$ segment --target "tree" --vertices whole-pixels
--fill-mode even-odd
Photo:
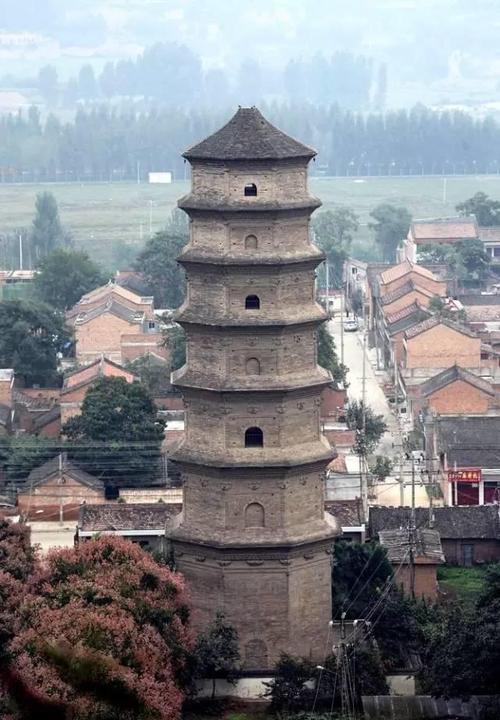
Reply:
[[[401,242],[407,235],[411,221],[411,216],[407,209],[403,207],[396,207],[387,203],[384,203],[377,206],[369,215],[377,222],[369,224],[369,228],[375,232],[375,242],[379,245],[382,255],[384,261],[394,262],[396,258],[396,251]]]
[[[179,325],[176,324],[165,331],[165,346],[170,349],[171,365],[171,370],[174,371],[179,369],[186,363],[186,338],[184,329]]]
[[[60,443],[53,439],[27,434],[11,438],[5,461],[5,470],[9,484],[15,486],[26,479],[30,472],[35,468],[43,464],[57,455],[61,448]]]
[[[375,459],[375,463],[371,467],[370,469],[373,475],[375,475],[379,481],[383,481],[391,472],[393,468],[393,464],[390,458],[378,455]]]
[[[482,241],[478,238],[475,239],[458,241],[454,246],[455,251],[457,255],[459,265],[464,269],[461,275],[463,280],[468,280],[472,279],[479,280],[483,280],[488,273],[490,264],[490,259],[484,248]]]
[[[337,354],[334,340],[328,330],[327,324],[324,323],[318,327],[317,342],[318,364],[331,372],[335,388],[338,388],[341,384],[344,388],[348,386],[346,379],[348,370],[347,366],[340,363]]]
[[[216,678],[222,678],[230,682],[234,682],[238,671],[240,658],[237,631],[225,621],[225,615],[221,612],[217,612],[214,620],[203,633],[198,636],[194,652],[197,673],[200,677],[212,679],[212,699],[216,697]]]
[[[0,367],[13,368],[17,375],[21,376],[27,385],[39,384],[43,386],[57,385],[61,381],[57,371],[58,363],[58,354],[65,352],[69,344],[69,337],[61,314],[46,304],[14,300],[0,302]]]
[[[160,449],[164,434],[164,422],[156,417],[156,408],[146,388],[139,382],[127,383],[123,377],[103,377],[88,391],[82,404],[81,414],[70,419],[63,427],[62,432],[73,444],[69,452],[73,459],[90,473],[101,477],[110,485],[127,484],[144,485],[160,475]]]
[[[295,658],[283,652],[273,671],[273,679],[269,682],[264,683],[266,687],[265,696],[270,698],[270,711],[281,716],[300,711],[310,706],[312,698],[312,690],[306,685],[315,676],[314,665],[307,659]]]
[[[150,353],[148,353],[127,364],[127,368],[136,375],[152,397],[161,397],[171,391],[170,376],[170,367],[166,361]]]
[[[474,215],[479,225],[487,227],[500,225],[500,201],[489,198],[487,194],[483,192],[477,192],[475,195],[456,206],[456,209],[460,214],[465,216]]]
[[[80,70],[78,77],[78,91],[81,98],[88,99],[92,99],[97,97],[97,84],[94,71],[91,65],[84,65]]]
[[[184,594],[184,586],[179,576],[157,563],[137,546],[120,538],[107,537],[79,544],[74,548],[51,552],[43,565],[37,563],[29,585],[25,588],[14,636],[8,644],[9,657],[19,679],[38,693],[40,699],[60,703],[65,709],[65,717],[83,720],[94,718],[146,720],[153,717],[163,720],[179,720],[183,698],[183,675],[188,664],[192,644],[188,623],[189,611]]]
[[[105,283],[108,279],[92,261],[86,252],[67,250],[61,248],[53,251],[42,260],[34,284],[35,291],[41,300],[60,310],[66,310],[70,308],[86,293]]]
[[[428,309],[434,314],[441,318],[455,322],[465,323],[466,319],[466,311],[462,308],[459,310],[455,309],[451,309],[444,299],[436,295],[431,298],[429,302]]]
[[[52,193],[48,192],[37,193],[35,206],[36,212],[35,217],[33,221],[30,239],[37,259],[40,260],[46,256],[59,245],[69,243],[69,236],[64,231],[61,224],[56,200]]]
[[[58,90],[58,78],[57,71],[52,65],[48,65],[41,68],[38,74],[38,89],[48,105],[51,106],[57,102]]]
[[[322,212],[313,219],[313,227],[315,235],[315,240],[318,245],[326,254],[330,272],[329,284],[337,289],[342,286],[344,262],[348,259],[353,238],[353,233],[359,229],[359,218],[349,207],[339,207],[332,211]]]
[[[351,400],[347,406],[346,419],[348,425],[351,430],[355,430],[356,436],[354,451],[365,458],[373,452],[381,438],[387,430],[387,426],[381,414],[375,414],[373,410],[368,406],[365,407],[363,401]]]
[[[179,212],[173,214],[168,226],[165,230],[157,233],[147,241],[146,245],[135,261],[135,268],[142,273],[147,283],[153,290],[156,307],[167,308],[176,308],[183,302],[185,291],[185,279],[183,270],[177,262],[177,258],[188,239],[187,225],[179,216]]]

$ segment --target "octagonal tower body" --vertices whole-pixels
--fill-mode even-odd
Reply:
[[[174,384],[182,390],[185,403],[185,440],[172,456],[180,464],[184,485],[184,509],[172,538],[177,566],[189,582],[195,623],[203,627],[221,609],[238,631],[244,668],[263,671],[272,667],[282,651],[321,660],[331,611],[331,545],[337,529],[324,513],[324,471],[333,454],[320,431],[320,394],[332,378],[317,364],[316,335],[325,314],[315,300],[315,270],[324,255],[310,242],[309,216],[321,203],[307,192],[307,165],[315,152],[276,129],[254,108],[240,108],[227,125],[183,155],[192,165],[192,192],[178,202],[190,218],[190,240],[179,259],[187,274],[187,296],[175,319],[186,329],[187,364],[172,376]]]

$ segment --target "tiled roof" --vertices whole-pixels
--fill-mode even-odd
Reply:
[[[142,324],[145,317],[145,313],[136,309],[131,309],[120,303],[111,297],[105,303],[85,312],[83,309],[76,319],[75,324],[79,325],[84,324],[92,320],[105,313],[110,313],[128,322],[136,324]]]
[[[482,241],[491,242],[500,242],[500,226],[494,227],[479,227],[479,236]]]
[[[425,319],[431,316],[431,312],[419,304],[417,300],[410,305],[403,308],[400,312],[391,314],[386,317],[387,329],[390,336],[406,330],[419,323]]]
[[[475,387],[485,393],[494,397],[495,393],[490,383],[468,371],[456,365],[455,365],[441,372],[424,382],[420,387],[421,394],[425,397],[430,395],[457,380],[462,380]]]
[[[399,321],[399,320],[403,319],[412,314],[418,310],[422,308],[418,300],[414,300],[413,302],[399,310],[393,313],[386,315],[386,321],[389,325]]]
[[[244,108],[240,107],[227,124],[210,136],[199,143],[192,146],[182,154],[188,159],[252,160],[250,159],[265,160],[295,158],[311,158],[316,155],[316,151],[292,138],[269,123],[256,107]]]
[[[41,429],[50,423],[56,420],[61,418],[61,409],[59,404],[57,404],[47,411],[42,413],[36,417],[33,421],[33,430],[37,431]]]
[[[460,295],[458,299],[459,299],[462,305],[469,307],[470,306],[479,306],[484,305],[489,306],[500,305],[500,294],[488,293],[477,293],[479,294]]]
[[[436,241],[454,241],[464,239],[472,239],[478,237],[478,229],[476,221],[474,217],[457,217],[453,218],[443,218],[419,220],[414,220],[410,226],[410,233],[417,244],[430,244]]]
[[[143,531],[146,535],[148,531],[165,531],[169,521],[179,513],[179,506],[159,502],[152,504],[140,503],[136,504],[116,503],[109,503],[93,505],[89,504],[81,506],[78,524],[78,531],[97,533],[109,531],[122,532],[126,535],[126,531]]]
[[[426,289],[420,286],[412,280],[411,280],[400,287],[384,295],[379,299],[382,306],[390,304],[416,289],[420,293],[430,298],[433,297],[433,293]]]
[[[434,563],[439,564],[444,562],[444,558],[439,531],[431,529],[418,528],[415,533],[415,559],[418,564],[418,560],[424,560],[430,563]],[[388,560],[392,563],[410,562],[410,543],[408,530],[404,529],[379,530],[379,540],[381,545],[386,549]]]
[[[134,378],[134,374],[119,364],[112,361],[104,356],[100,358],[98,358],[87,365],[82,366],[72,371],[65,373],[63,383],[62,394],[69,390],[73,390],[82,385],[92,382],[98,377],[104,376],[106,374],[104,369],[106,365],[111,366],[120,370],[125,374],[126,373]],[[78,379],[78,374],[86,374],[84,381]],[[87,372],[90,368],[94,371],[88,377]]]
[[[433,280],[437,280],[432,272],[427,269],[426,268],[414,263],[407,259],[401,263],[390,268],[382,272],[379,277],[380,283],[384,285],[389,284],[395,280],[400,278],[411,272],[414,272],[423,277]]]
[[[436,507],[432,509],[433,528],[439,532],[441,540],[458,539],[500,539],[499,507],[495,505],[484,505],[482,506],[454,506]],[[369,510],[369,530],[372,537],[378,536],[381,531],[393,529],[407,529],[410,518],[411,509],[407,507],[377,507],[371,506]],[[429,527],[430,512],[428,508],[415,508],[416,527]]]
[[[477,322],[475,323],[500,322],[500,305],[479,305],[477,306],[467,306],[466,313],[467,321],[470,323]]]
[[[446,452],[448,467],[453,467],[455,463],[459,467],[500,468],[500,416],[487,415],[483,416],[441,416],[436,419],[437,440],[440,451]]]
[[[475,333],[462,325],[442,318],[437,315],[433,315],[428,318],[408,329],[405,333],[405,338],[410,339],[439,325],[445,326],[457,332],[470,337],[475,338],[477,337]]]
[[[63,452],[62,462],[59,455],[57,455],[40,466],[32,470],[28,476],[25,483],[25,491],[28,491],[37,486],[44,483],[50,478],[58,473],[61,467],[64,473],[71,476],[78,482],[94,489],[102,490],[104,486],[102,481],[98,478],[87,473],[69,461]]]
[[[365,520],[363,517],[361,501],[358,499],[353,500],[325,501],[325,510],[330,514],[336,518],[341,527],[357,527],[363,524]]]

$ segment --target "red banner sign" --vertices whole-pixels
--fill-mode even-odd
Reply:
[[[458,468],[455,470],[448,470],[448,481],[453,483],[460,482],[465,482],[476,483],[480,482],[482,477],[480,468],[470,468]]]

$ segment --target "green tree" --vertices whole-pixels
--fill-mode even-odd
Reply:
[[[17,375],[21,376],[27,385],[39,384],[43,386],[57,385],[61,381],[57,371],[58,363],[58,354],[65,352],[69,344],[69,336],[64,324],[64,318],[60,313],[44,303],[40,303],[13,300],[0,302],[0,367],[13,368]]]
[[[460,214],[465,216],[474,215],[479,225],[487,227],[500,225],[500,201],[489,198],[487,194],[483,192],[477,192],[475,195],[456,206],[456,209]]]
[[[26,434],[11,438],[7,451],[5,461],[5,470],[9,485],[10,486],[18,487],[27,477],[33,469],[43,464],[57,455],[61,448],[60,443],[54,439]]]
[[[197,673],[200,677],[212,679],[212,699],[216,697],[216,678],[222,678],[231,683],[235,681],[240,659],[237,631],[225,621],[225,615],[221,612],[217,612],[214,620],[203,633],[198,636],[194,652]]]
[[[456,322],[464,323],[466,320],[466,313],[464,309],[456,310],[452,310],[446,303],[444,299],[437,295],[432,297],[427,308],[434,314],[444,319]]]
[[[35,278],[34,289],[40,299],[60,310],[66,310],[70,308],[86,293],[105,283],[108,279],[92,261],[85,252],[67,250],[60,248],[53,251],[43,259],[39,266],[39,272]]]
[[[354,448],[355,453],[366,457],[373,452],[381,438],[387,430],[387,426],[381,414],[375,414],[373,410],[368,406],[365,407],[363,401],[351,400],[347,406],[346,419],[348,425],[350,429],[355,431],[356,437]]]
[[[411,216],[407,209],[403,207],[397,207],[387,203],[383,203],[376,207],[369,215],[376,221],[369,224],[369,228],[375,232],[375,240],[380,248],[383,260],[390,262],[394,262],[396,258],[396,251],[398,247],[407,235],[411,221]]]
[[[170,376],[170,368],[168,363],[153,354],[149,353],[127,364],[127,368],[136,375],[152,397],[161,397],[171,391]]]
[[[176,308],[182,303],[185,293],[185,279],[184,272],[177,262],[177,258],[188,239],[187,224],[182,220],[179,211],[173,213],[170,222],[165,230],[157,233],[147,242],[145,247],[138,256],[135,262],[135,268],[142,273],[147,283],[153,290],[156,307],[167,308]]]
[[[171,363],[171,370],[174,371],[179,369],[186,363],[186,337],[184,329],[179,325],[176,324],[169,327],[164,331],[164,345],[170,349]]]
[[[340,386],[347,387],[346,379],[348,370],[347,366],[340,363],[337,354],[334,340],[328,330],[326,322],[318,328],[317,341],[318,364],[322,367],[331,372],[335,388]]]
[[[391,473],[393,466],[392,460],[388,457],[378,455],[375,459],[375,463],[370,467],[372,474],[376,476],[379,481],[383,481]]]
[[[393,570],[387,558],[385,549],[377,543],[368,543],[364,544],[341,541],[334,544],[334,556],[332,580],[332,597],[333,613],[336,617],[346,610],[348,619],[355,619],[363,616],[367,608],[375,604],[388,580],[393,577]]]
[[[349,256],[354,233],[359,229],[359,218],[349,207],[339,207],[334,210],[320,213],[313,219],[313,227],[315,235],[315,240],[318,245],[326,254],[329,267],[329,282],[331,287],[338,288],[342,286],[343,272],[343,266]]]
[[[68,454],[91,474],[101,477],[109,485],[116,486],[120,484],[144,485],[161,476],[161,444],[164,433],[164,422],[158,419],[155,406],[146,388],[139,382],[128,383],[122,377],[103,377],[88,391],[82,404],[81,414],[70,419],[63,427],[63,433],[71,443]]]
[[[484,248],[482,241],[478,238],[469,240],[461,240],[454,245],[459,265],[464,268],[461,274],[463,280],[468,279],[483,280],[488,273],[490,264],[490,259]]]
[[[37,82],[40,93],[43,97],[48,106],[52,106],[57,102],[58,92],[58,78],[57,71],[51,64],[43,67],[39,70]]]
[[[270,699],[270,710],[279,716],[283,716],[303,710],[310,707],[312,699],[312,691],[307,683],[316,676],[314,665],[308,659],[295,658],[287,654],[282,653],[273,671],[273,679],[269,682],[264,683],[266,687],[265,696]]]
[[[59,216],[57,202],[53,194],[49,192],[43,192],[37,194],[35,205],[35,216],[33,221],[30,239],[37,260],[40,260],[46,256],[59,245],[64,244],[69,244],[69,237],[62,227]]]

